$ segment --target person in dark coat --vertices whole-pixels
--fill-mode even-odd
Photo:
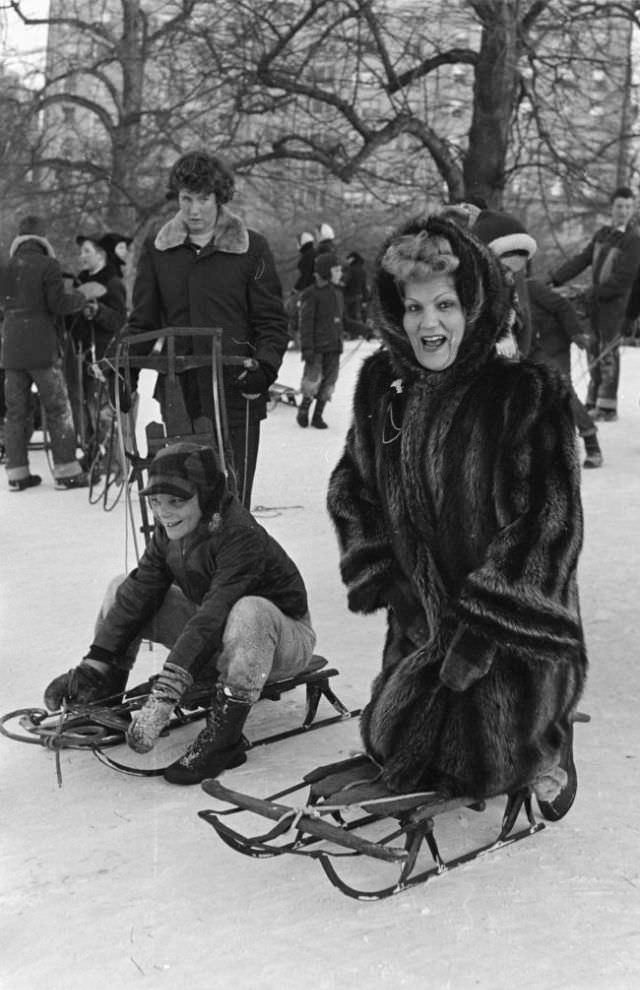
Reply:
[[[316,254],[314,236],[309,232],[304,232],[300,235],[299,242],[299,256],[297,264],[298,276],[294,285],[295,291],[299,293],[310,286],[314,284],[314,262]]]
[[[611,223],[600,228],[585,247],[550,273],[551,283],[555,286],[564,285],[590,266],[592,285],[587,295],[591,327],[590,355],[591,373],[586,405],[596,421],[614,421],[618,419],[617,402],[620,368],[619,340],[624,327],[626,310],[634,279],[640,267],[640,235],[632,221],[635,202],[632,191],[627,187],[618,187],[611,196]]]
[[[168,782],[190,785],[246,761],[241,729],[268,680],[283,680],[308,667],[315,643],[304,582],[293,560],[229,491],[214,450],[196,444],[181,441],[162,449],[150,464],[148,482],[142,494],[148,498],[157,527],[138,565],[123,581],[120,577],[110,585],[97,622],[92,645],[79,667],[54,679],[45,691],[45,705],[54,712],[65,698],[83,704],[122,694],[142,639],[150,639],[171,649],[146,703],[134,716],[128,735],[129,745],[138,752],[149,752],[165,728],[175,707],[195,680],[212,683],[212,707],[205,727],[181,758],[164,772]]]
[[[289,340],[281,287],[270,248],[264,236],[249,228],[227,206],[234,193],[234,177],[221,158],[197,150],[179,157],[169,175],[169,195],[178,200],[179,212],[144,242],[138,264],[128,329],[132,331],[160,330],[163,326],[222,327],[224,356],[244,358],[244,366],[228,365],[224,368],[224,390],[236,486],[244,505],[249,507],[258,451],[261,421],[265,418],[269,386],[275,381]],[[202,432],[197,422],[214,423],[211,370],[206,367],[183,373],[182,378],[186,407],[195,432]],[[195,354],[210,354],[212,345],[205,337],[194,337],[186,351]]]
[[[560,817],[570,807],[578,786],[572,754],[572,719],[585,682],[587,659],[578,601],[577,568],[583,533],[579,466],[569,396],[557,372],[530,361],[512,361],[497,353],[495,344],[510,332],[514,320],[513,291],[496,255],[459,224],[434,216],[407,222],[383,246],[375,269],[374,321],[384,346],[364,361],[355,389],[352,420],[343,453],[330,478],[327,503],[340,543],[340,567],[351,611],[387,610],[387,633],[381,669],[362,717],[361,730],[366,750],[381,767],[383,781],[393,791],[431,789],[479,799],[532,787],[546,817]]]
[[[358,324],[363,325],[366,315],[365,308],[368,297],[368,289],[364,258],[358,251],[352,251],[347,255],[346,262],[343,268],[343,288],[345,308],[345,320],[352,321]],[[350,324],[345,324],[348,331]]]
[[[4,313],[0,362],[5,371],[6,421],[5,427],[6,465],[10,491],[20,492],[40,484],[41,476],[29,473],[28,443],[31,432],[31,390],[35,383],[46,415],[47,429],[51,437],[55,487],[60,490],[88,487],[88,479],[76,457],[76,434],[63,370],[56,322],[57,318],[81,311],[88,302],[80,291],[66,292],[63,274],[40,218],[29,216],[21,222],[18,235],[10,245],[9,262],[0,269],[0,308]]]
[[[95,297],[89,301],[82,313],[76,315],[67,322],[68,332],[76,358],[73,363],[74,375],[67,374],[77,420],[80,418],[79,403],[84,400],[83,420],[86,428],[81,432],[83,442],[88,446],[96,435],[99,415],[105,415],[105,410],[98,409],[101,381],[109,371],[99,365],[114,338],[126,323],[126,290],[118,268],[110,256],[110,241],[97,231],[80,233],[76,238],[79,251],[81,268],[76,279],[77,286],[84,285],[87,291],[96,290]]]
[[[337,258],[333,254],[324,253],[316,257],[314,268],[315,283],[301,295],[299,321],[301,354],[304,364],[301,386],[302,397],[296,417],[298,425],[305,428],[309,425],[309,415],[311,404],[315,400],[311,425],[318,429],[326,429],[327,425],[322,415],[327,402],[331,399],[339,376],[340,358],[343,349],[344,315],[344,301],[341,289],[337,287],[341,279],[342,270]]]
[[[558,370],[570,391],[572,409],[578,433],[584,441],[586,454],[583,464],[584,468],[597,468],[602,466],[603,460],[598,438],[597,426],[576,394],[571,381],[571,343],[583,350],[588,349],[589,337],[584,334],[577,314],[570,301],[538,279],[530,276],[527,280],[527,287],[532,326],[532,342],[529,356],[531,360],[546,364]]]

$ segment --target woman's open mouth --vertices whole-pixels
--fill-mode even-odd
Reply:
[[[445,335],[420,335],[420,342],[423,348],[430,351],[432,350],[436,350],[447,342],[447,338]]]

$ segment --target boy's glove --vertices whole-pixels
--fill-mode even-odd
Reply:
[[[235,381],[242,394],[245,398],[256,398],[262,395],[266,395],[268,391],[270,383],[263,367],[258,364],[257,368],[245,369],[239,373]]]
[[[147,700],[141,710],[132,712],[132,720],[127,733],[127,744],[136,752],[145,753],[150,751],[169,722],[172,712],[184,693],[193,683],[193,678],[187,670],[167,661],[155,682]]]
[[[111,704],[117,704],[121,699],[128,676],[127,670],[100,661],[96,662],[85,658],[80,665],[57,677],[49,684],[44,693],[44,704],[49,711],[55,711],[59,709],[64,699],[78,705],[90,704],[108,698]]]

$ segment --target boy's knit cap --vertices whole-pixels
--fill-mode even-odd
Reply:
[[[167,494],[183,499],[190,499],[197,493],[202,510],[208,507],[213,497],[219,503],[226,484],[216,453],[212,448],[188,442],[178,442],[163,448],[156,454],[149,468],[148,481],[141,494],[148,496],[159,494]]]

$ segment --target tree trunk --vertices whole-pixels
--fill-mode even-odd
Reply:
[[[509,142],[510,126],[516,103],[518,88],[517,66],[520,53],[518,42],[518,6],[504,0],[498,2],[477,4],[483,25],[475,77],[472,119],[468,141],[468,149],[464,162],[465,193],[483,196],[490,207],[499,208],[502,203],[505,181],[505,166]]]

